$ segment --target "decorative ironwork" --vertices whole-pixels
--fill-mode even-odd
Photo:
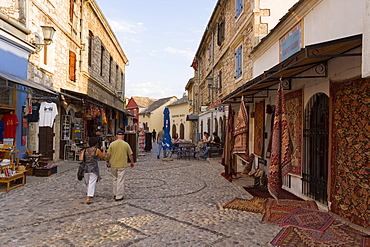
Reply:
[[[304,147],[303,175],[302,180],[303,194],[304,194],[312,198],[325,204],[327,203],[327,191],[328,169],[328,149],[329,127],[329,98],[323,93],[318,93],[312,97],[309,101],[305,111],[305,119],[303,135]]]

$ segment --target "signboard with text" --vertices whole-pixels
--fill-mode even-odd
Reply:
[[[279,40],[279,53],[280,62],[283,61],[301,49],[303,45],[302,34],[302,22],[300,22],[295,26]]]

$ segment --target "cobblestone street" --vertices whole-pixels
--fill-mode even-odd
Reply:
[[[220,176],[220,171],[207,161],[183,160],[163,161],[157,158],[155,148],[144,156],[140,156],[134,168],[128,168],[126,175],[125,200],[117,202],[113,200],[111,177],[103,163],[100,166],[102,180],[97,185],[95,196],[91,205],[85,204],[85,183],[76,179],[77,162],[68,165],[73,168],[33,182],[0,195],[0,246],[171,246],[270,246],[270,242],[279,231],[281,227],[261,223],[262,214],[226,209],[222,209],[221,205],[236,197],[251,199],[249,194]]]

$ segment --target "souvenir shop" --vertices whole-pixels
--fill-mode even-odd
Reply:
[[[0,165],[0,191],[6,191],[25,184],[25,167],[20,165],[20,160],[28,156],[26,152],[33,143],[30,137],[29,122],[38,122],[40,127],[52,124],[57,113],[57,105],[49,100],[55,101],[59,98],[57,94],[32,81],[1,70],[0,75]],[[37,101],[40,106],[37,111],[32,107],[32,103]],[[46,110],[39,113],[40,109]],[[16,184],[14,181],[18,181]]]
[[[63,92],[61,112],[61,130],[60,147],[61,151],[60,155],[60,159],[68,161],[78,161],[80,152],[84,148],[88,146],[88,137],[97,136],[100,138],[100,146],[108,146],[110,142],[115,139],[114,134],[117,130],[124,126],[124,120],[125,116],[124,112],[96,100],[84,94],[68,91]]]

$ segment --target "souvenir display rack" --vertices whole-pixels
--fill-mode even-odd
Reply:
[[[9,164],[6,164],[0,165],[0,184],[4,184],[6,185],[5,189],[0,189],[0,191],[5,192],[9,191],[9,190],[17,187],[22,186],[25,184],[25,174],[26,170],[19,171],[18,169],[19,163],[19,154],[20,156],[19,150],[15,150],[13,145],[3,145],[0,147],[0,151],[1,159],[5,159],[5,158],[10,160]]]

